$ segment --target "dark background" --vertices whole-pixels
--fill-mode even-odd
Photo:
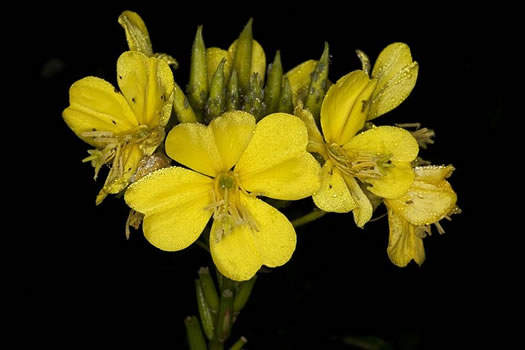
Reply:
[[[210,265],[209,257],[196,245],[177,253],[162,252],[147,243],[140,232],[133,232],[128,242],[123,233],[128,212],[122,200],[111,197],[97,208],[94,201],[103,181],[93,182],[93,168],[81,162],[89,148],[66,127],[60,112],[68,106],[68,87],[80,78],[94,74],[115,84],[116,59],[127,47],[124,32],[116,20],[123,9],[137,10],[147,24],[155,52],[168,52],[181,63],[174,75],[177,82],[184,87],[188,78],[191,45],[197,25],[204,24],[205,45],[227,48],[251,16],[254,20],[254,36],[263,46],[269,63],[279,48],[285,71],[308,59],[320,57],[325,40],[330,44],[331,58],[330,75],[331,81],[361,66],[353,50],[360,48],[374,60],[385,45],[397,41],[408,43],[421,68],[416,86],[409,98],[398,108],[376,121],[384,124],[419,122],[436,131],[436,144],[420,155],[436,164],[453,164],[457,169],[450,181],[457,193],[463,213],[444,223],[445,235],[434,234],[424,240],[428,260],[420,267],[413,263],[402,269],[391,264],[387,256],[388,225],[386,219],[369,223],[363,231],[354,226],[352,215],[329,214],[309,226],[297,229],[298,245],[291,261],[283,267],[259,276],[253,295],[234,328],[233,340],[242,334],[249,339],[249,349],[354,349],[342,343],[345,336],[374,336],[384,339],[396,349],[450,349],[485,342],[492,331],[490,313],[499,307],[495,296],[489,290],[499,272],[493,263],[502,233],[494,223],[499,205],[490,199],[498,189],[492,178],[500,154],[495,143],[506,120],[505,55],[508,50],[507,24],[497,24],[508,15],[506,10],[474,7],[465,10],[444,4],[420,7],[396,2],[375,3],[351,2],[343,8],[330,2],[286,7],[282,4],[237,5],[196,3],[185,9],[152,1],[146,6],[68,6],[53,10],[47,8],[35,9],[26,22],[32,30],[30,45],[33,54],[30,72],[36,83],[35,117],[38,154],[35,165],[41,172],[36,198],[29,206],[44,217],[27,218],[29,225],[39,224],[21,237],[30,258],[19,258],[20,264],[30,262],[20,284],[30,303],[18,314],[21,327],[30,327],[39,340],[58,345],[120,345],[147,340],[149,349],[167,341],[174,349],[185,348],[184,317],[196,313],[193,284],[198,267]],[[302,202],[305,208],[312,205],[309,199]]]

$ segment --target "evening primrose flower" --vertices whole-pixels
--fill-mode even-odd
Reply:
[[[261,196],[284,200],[296,200],[310,196],[319,186],[319,164],[306,150],[308,140],[307,131],[303,123],[296,117],[282,113],[268,115],[256,125],[254,117],[246,112],[237,111],[226,113],[213,120],[209,126],[196,123],[179,124],[170,131],[165,143],[167,155],[191,169],[176,166],[159,170],[132,184],[125,193],[125,199],[129,206],[144,214],[143,229],[145,236],[150,243],[163,250],[170,251],[182,250],[197,240],[212,215],[213,221],[209,241],[212,258],[219,271],[228,278],[239,281],[250,279],[262,265],[273,267],[282,265],[290,259],[296,244],[295,230],[286,217],[273,207],[256,197]]]
[[[431,224],[436,225],[439,233],[445,233],[439,222],[444,218],[448,219],[451,214],[459,213],[460,209],[456,205],[457,195],[446,180],[455,169],[450,166],[427,166],[414,168],[415,180],[405,195],[396,199],[384,199],[388,211],[389,227],[390,231],[387,252],[390,259],[397,266],[404,267],[412,260],[421,265],[425,259],[425,253],[423,245],[423,238],[431,233]]]
[[[314,203],[324,211],[343,213],[353,211],[356,224],[361,227],[370,220],[373,210],[372,206],[361,186],[366,184],[369,191],[382,198],[396,198],[402,196],[408,189],[414,178],[411,163],[416,157],[418,152],[417,142],[408,131],[397,127],[385,126],[377,127],[358,133],[364,127],[369,107],[368,103],[377,83],[362,71],[358,70],[350,73],[342,78],[328,90],[321,108],[321,124],[323,135],[319,131],[311,114],[300,107],[296,108],[296,113],[307,125],[310,137],[308,150],[317,153],[325,159],[321,172],[321,187],[313,196]]]
[[[360,54],[363,64],[363,70],[356,70],[339,79],[327,92],[321,107],[320,122],[323,133],[319,131],[312,115],[299,101],[294,113],[305,122],[309,132],[309,141],[308,150],[317,154],[325,160],[321,171],[322,183],[321,188],[313,196],[314,203],[324,211],[343,213],[353,211],[356,224],[361,227],[370,220],[373,210],[371,203],[361,186],[365,184],[371,193],[382,198],[396,198],[405,194],[414,178],[411,163],[418,155],[418,143],[407,130],[389,126],[373,127],[361,133],[366,121],[385,113],[396,106],[408,96],[405,81],[409,77],[395,73],[399,70],[405,71],[408,58],[410,54],[405,44],[395,43],[386,48],[379,57],[371,77],[369,76],[370,66],[366,55]],[[417,72],[417,65],[410,65],[411,81]],[[375,106],[372,114],[371,106]]]
[[[126,38],[128,45],[130,51],[138,51],[149,57],[155,57],[165,61],[167,63],[175,68],[179,67],[177,61],[170,55],[163,53],[154,53],[150,37],[146,26],[143,20],[138,13],[131,11],[125,11],[119,16],[118,21],[125,31]]]
[[[74,83],[69,90],[70,106],[63,111],[63,118],[75,134],[94,148],[84,161],[90,161],[95,170],[95,180],[103,164],[110,164],[110,170],[104,185],[95,202],[99,205],[108,194],[116,194],[126,188],[136,171],[142,158],[151,155],[164,139],[164,127],[170,118],[172,105],[172,95],[174,82],[171,70],[166,62],[156,58],[149,58],[140,52],[130,51],[122,54],[117,61],[117,80],[121,93],[105,80],[95,77],[86,77]]]

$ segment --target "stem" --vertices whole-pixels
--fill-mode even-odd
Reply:
[[[326,214],[327,212],[324,211],[317,208],[315,208],[309,213],[292,221],[292,225],[297,228],[298,227],[320,218]]]
[[[241,350],[243,346],[247,343],[247,339],[245,337],[241,337],[230,349],[231,350]]]
[[[202,240],[198,240],[197,239],[196,244],[199,246],[209,253],[210,253],[210,250],[207,244],[201,241]]]

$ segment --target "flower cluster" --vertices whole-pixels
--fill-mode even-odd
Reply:
[[[205,244],[221,274],[235,281],[250,280],[262,266],[275,267],[283,265],[291,258],[296,246],[296,232],[291,221],[272,204],[312,197],[318,212],[353,213],[355,224],[362,229],[382,203],[386,208],[390,230],[387,254],[395,265],[405,266],[412,260],[421,265],[425,258],[422,240],[430,231],[432,223],[443,233],[439,221],[457,212],[456,195],[447,180],[453,170],[452,166],[433,166],[418,157],[419,149],[432,142],[433,131],[426,129],[408,130],[400,126],[376,126],[375,119],[395,108],[408,97],[417,80],[418,63],[413,61],[409,47],[403,43],[393,43],[381,51],[373,67],[364,52],[356,51],[363,65],[332,83],[329,79],[329,51],[327,43],[319,60],[309,60],[284,73],[279,51],[267,68],[264,49],[253,37],[251,20],[227,50],[205,46],[201,26],[197,31],[192,49],[189,83],[185,92],[174,80],[172,71],[179,65],[170,55],[154,52],[146,26],[138,14],[126,10],[118,19],[126,34],[129,49],[117,61],[118,89],[100,78],[87,77],[74,83],[70,90],[70,105],[63,111],[63,118],[76,135],[92,147],[84,161],[90,161],[97,177],[105,164],[109,169],[104,185],[96,199],[98,205],[110,194],[124,193],[124,200],[131,209],[128,224],[138,229],[141,223],[146,238],[152,245],[166,251],[179,251],[198,241]]]

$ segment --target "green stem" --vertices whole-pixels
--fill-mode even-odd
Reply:
[[[320,218],[326,214],[327,212],[324,211],[317,208],[315,208],[309,213],[292,221],[292,225],[297,228],[298,227]]]
[[[243,346],[247,343],[247,339],[245,337],[241,337],[235,344],[230,347],[230,350],[241,350]]]
[[[209,253],[210,253],[210,250],[207,244],[200,240],[198,240],[197,239],[196,244],[199,246]]]

